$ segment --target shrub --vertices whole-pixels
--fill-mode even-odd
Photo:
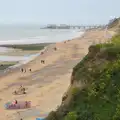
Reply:
[[[77,116],[76,112],[69,112],[65,118],[65,120],[77,120]]]
[[[107,57],[108,55],[108,59],[112,59],[110,58],[115,59],[116,59],[116,58],[120,53],[120,47],[118,46],[114,46],[116,47],[111,47],[107,49],[106,48],[106,52],[105,50]]]
[[[116,45],[120,45],[120,34],[118,35],[116,35],[112,37],[111,42]]]
[[[75,88],[72,88],[71,94],[74,96],[78,94],[79,94],[80,90],[78,87],[73,87]]]

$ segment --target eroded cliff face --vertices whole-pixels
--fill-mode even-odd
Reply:
[[[97,77],[97,70],[99,73],[99,71],[104,65],[105,64],[106,64],[108,56],[107,53],[105,56],[105,49],[100,49],[100,47],[95,46],[91,46],[90,45],[89,50],[88,54],[83,58],[83,60],[78,63],[73,69],[72,75],[71,76],[70,85],[68,89],[64,95],[63,96],[62,100],[62,104],[66,104],[70,103],[68,102],[68,98],[70,100],[71,93],[74,88],[77,88],[81,90],[82,89],[90,83],[91,83],[92,79],[93,78],[89,78],[93,75]]]

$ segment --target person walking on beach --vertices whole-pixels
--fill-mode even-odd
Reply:
[[[23,72],[23,68],[21,68],[22,73]]]
[[[29,69],[30,73],[32,71],[30,67]]]
[[[45,64],[45,60],[41,60],[41,63]]]
[[[46,62],[44,60],[40,60],[42,61],[40,62],[44,64]]]
[[[57,49],[55,46],[54,50],[56,51]]]

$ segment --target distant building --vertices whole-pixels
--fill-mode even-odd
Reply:
[[[49,24],[51,25],[47,25],[47,28],[52,29],[56,29],[58,27],[54,24]]]
[[[69,26],[65,24],[61,24],[56,27],[59,29],[70,29],[70,26]]]

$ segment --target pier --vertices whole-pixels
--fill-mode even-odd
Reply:
[[[93,29],[103,29],[107,27],[107,25],[48,25],[45,27],[41,29],[80,29],[84,30]]]

